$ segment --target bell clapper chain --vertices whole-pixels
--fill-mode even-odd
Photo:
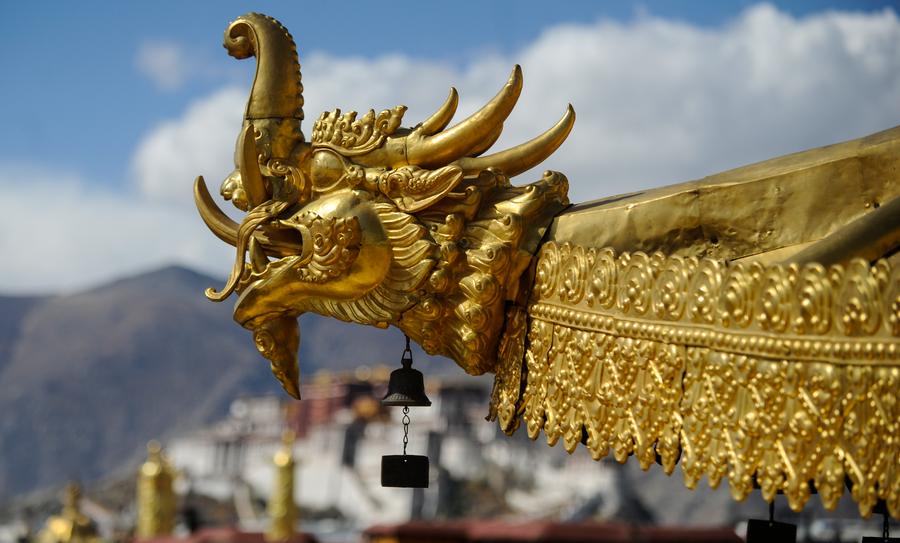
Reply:
[[[403,416],[402,420],[403,428],[403,454],[405,457],[407,453],[409,426],[410,422],[409,411],[409,406],[403,406]],[[410,339],[408,335],[405,335],[406,346],[403,355],[403,361],[406,361],[405,355],[409,353],[410,368],[411,366],[412,355],[410,345]]]
[[[410,418],[408,414],[409,412],[409,407],[404,405],[403,412],[403,417],[402,421],[403,427],[403,453],[404,457],[407,454],[408,438]]]
[[[430,406],[431,402],[426,395],[424,387],[424,378],[421,372],[412,368],[412,353],[410,345],[410,338],[406,336],[406,342],[401,361],[402,368],[392,371],[387,392],[381,403],[386,406],[402,406],[403,446],[402,455],[386,455],[382,457],[382,470],[381,477],[382,487],[428,488],[429,461],[427,456],[407,454],[409,438],[409,407],[414,406]]]

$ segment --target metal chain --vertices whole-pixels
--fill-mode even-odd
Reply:
[[[883,540],[887,542],[890,538],[889,517],[886,511],[883,516]]]
[[[410,419],[408,415],[409,411],[409,407],[404,405],[403,412],[403,419],[402,419],[404,435],[403,436],[403,453],[404,457],[407,454],[408,436]]]
[[[412,354],[410,344],[410,340],[409,336],[405,336],[405,342],[406,340],[405,348],[401,356],[405,363],[407,355],[411,365],[412,361]]]

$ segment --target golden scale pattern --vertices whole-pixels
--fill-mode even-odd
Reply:
[[[758,485],[766,502],[782,490],[794,510],[801,510],[815,487],[825,507],[833,510],[847,485],[863,516],[869,516],[877,502],[884,499],[891,515],[900,518],[900,404],[900,273],[881,260],[871,266],[861,260],[831,267],[738,263],[655,254],[624,253],[549,242],[539,254],[528,322],[506,328],[491,412],[509,434],[523,421],[532,440],[543,430],[551,446],[561,439],[570,453],[582,442],[596,460],[611,453],[621,463],[634,454],[645,470],[658,461],[668,475],[681,463],[686,486],[693,489],[705,474],[714,488],[727,476],[732,497],[741,501]]]

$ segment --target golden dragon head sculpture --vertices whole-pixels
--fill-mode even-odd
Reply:
[[[223,290],[207,289],[209,299],[220,301],[237,292],[234,319],[252,332],[257,349],[271,362],[272,371],[288,393],[299,398],[297,351],[299,344],[298,314],[310,312],[377,327],[397,326],[431,353],[448,356],[474,375],[493,370],[507,302],[521,295],[520,284],[547,225],[568,203],[566,177],[547,171],[539,180],[526,186],[512,186],[508,179],[538,165],[563,143],[576,118],[570,105],[561,120],[545,133],[517,147],[485,155],[497,139],[522,90],[522,72],[517,65],[499,93],[477,112],[448,129],[459,100],[455,88],[433,115],[411,128],[401,127],[405,106],[376,113],[326,112],[315,122],[308,142],[299,126],[304,117],[300,67],[293,38],[277,20],[252,12],[233,21],[225,31],[224,46],[234,58],[257,57],[256,74],[235,151],[236,170],[223,181],[220,193],[246,214],[238,225],[215,205],[201,176],[195,181],[195,200],[201,216],[214,234],[237,248],[234,266]]]

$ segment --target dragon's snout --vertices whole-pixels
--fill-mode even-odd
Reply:
[[[243,188],[242,184],[241,175],[239,170],[234,170],[223,182],[220,189],[220,193],[226,201],[230,201],[239,209],[246,212],[250,209],[250,204],[246,192]]]

